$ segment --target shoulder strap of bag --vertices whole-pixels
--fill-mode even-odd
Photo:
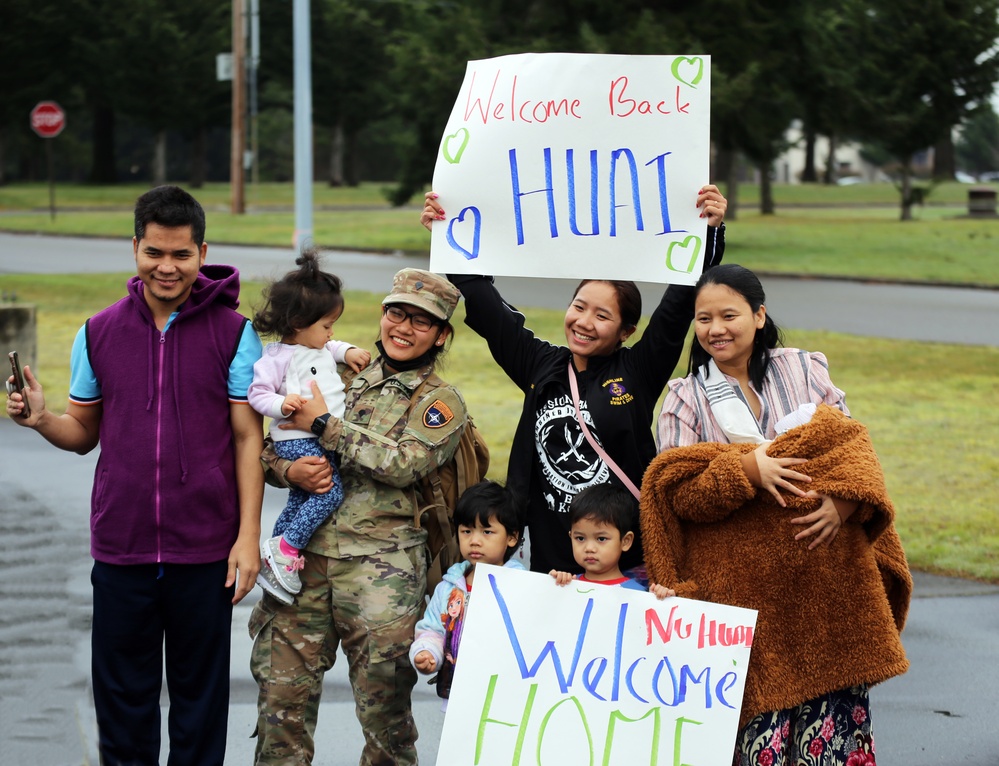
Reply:
[[[584,436],[590,445],[638,501],[640,497],[640,491],[630,479],[619,467],[607,453],[596,441],[589,430],[582,416],[579,403],[578,386],[571,358],[568,365],[568,374],[572,398],[577,420]]]

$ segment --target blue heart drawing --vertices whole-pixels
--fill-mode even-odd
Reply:
[[[480,241],[481,227],[481,215],[478,209],[474,206],[470,206],[465,208],[454,218],[449,223],[446,235],[447,242],[455,251],[461,253],[466,260],[472,260],[478,258]],[[454,229],[456,224],[464,220],[466,213],[471,213],[473,220],[473,230],[472,249],[468,250],[458,244],[454,237]]]

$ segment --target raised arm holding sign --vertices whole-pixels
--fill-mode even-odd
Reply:
[[[429,193],[420,221],[433,232],[432,268],[446,268],[466,301],[466,324],[487,340],[493,357],[525,395],[523,411],[513,440],[507,481],[528,495],[532,571],[581,571],[572,556],[566,512],[575,494],[589,486],[610,482],[628,485],[584,437],[577,414],[605,453],[636,488],[656,451],[650,428],[655,405],[677,363],[693,313],[691,288],[673,285],[664,294],[640,340],[625,347],[641,316],[641,297],[633,281],[606,281],[617,274],[671,282],[667,262],[675,264],[681,244],[690,237],[698,252],[677,275],[697,280],[702,270],[720,262],[724,249],[725,199],[715,186],[699,184],[707,169],[707,101],[695,102],[694,86],[677,85],[677,72],[704,91],[707,80],[706,58],[693,76],[685,72],[688,60],[671,57],[553,56],[505,57],[492,62],[491,82],[516,81],[517,104],[526,104],[526,81],[543,82],[554,92],[581,95],[568,99],[568,113],[554,102],[543,110],[544,121],[520,124],[521,105],[511,113],[509,100],[501,110],[498,90],[479,91],[484,62],[472,62],[455,111],[476,123],[461,140],[444,135],[437,175],[464,190],[442,189]],[[510,151],[546,125],[554,132],[544,137],[547,147],[579,148],[650,141],[659,130],[659,150],[648,147],[643,152],[690,156],[699,151],[697,166],[660,188],[671,214],[671,234],[632,227],[632,236],[624,236],[621,211],[600,202],[624,198],[616,192],[595,196],[584,206],[597,216],[593,237],[535,237],[536,225],[523,216],[525,245],[519,245],[515,198],[527,206],[527,197],[510,197]],[[561,274],[605,279],[582,281],[572,297],[565,316],[566,346],[556,346],[534,336],[520,313],[503,301],[489,277],[468,273],[470,269],[488,267],[490,273],[541,275],[566,241],[577,251]],[[639,100],[625,119],[621,98],[656,89],[683,94],[688,111],[701,102],[702,124],[683,122],[689,116],[652,100]],[[505,153],[508,168],[468,177],[475,154]],[[625,189],[644,188],[636,176],[626,183],[623,165],[612,163],[606,174]],[[626,572],[643,564],[641,540],[637,539],[621,561]],[[658,249],[657,265],[632,268],[638,250]],[[461,240],[458,219],[472,221],[477,215],[482,222],[473,238]],[[529,258],[540,270],[521,271],[523,248],[537,241],[540,248]],[[598,84],[593,72],[599,70],[612,97],[582,94]],[[600,150],[586,150],[598,163],[586,189],[600,188]],[[552,191],[529,199],[551,199],[558,219],[565,205],[564,198]],[[484,135],[500,123],[513,132],[498,134],[497,143],[483,147]],[[691,218],[682,234],[675,231],[680,210]],[[496,204],[469,204],[495,192],[502,199]],[[578,383],[578,408],[570,392],[570,374]],[[543,62],[555,73],[550,81],[541,76]],[[672,119],[690,130],[666,130]],[[519,151],[517,168],[522,180],[524,151]],[[610,117],[595,118],[597,101]],[[581,175],[573,177],[566,189],[581,186]],[[445,210],[447,198],[465,207]],[[457,253],[463,248],[477,257],[469,259]],[[510,67],[526,66],[515,78]],[[565,209],[583,209],[581,200]],[[658,87],[649,71],[659,72]],[[635,206],[629,220],[639,220]]]

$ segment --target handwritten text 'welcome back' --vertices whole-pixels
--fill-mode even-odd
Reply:
[[[531,123],[544,123],[557,118],[583,119],[585,107],[578,98],[548,98],[534,99],[518,97],[518,76],[514,75],[508,82],[501,84],[502,71],[498,69],[489,88],[488,95],[483,101],[484,88],[476,86],[476,72],[472,75],[464,113],[465,122],[480,120],[484,126],[491,120]],[[677,85],[667,99],[657,95],[633,93],[632,84],[627,76],[619,76],[610,80],[607,97],[607,106],[611,116],[623,118],[639,115],[689,114],[690,104],[681,98],[681,86]]]

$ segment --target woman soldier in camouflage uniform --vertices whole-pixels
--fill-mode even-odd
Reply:
[[[314,430],[324,447],[338,454],[345,499],[339,510],[314,534],[306,549],[301,593],[291,606],[265,595],[250,617],[250,633],[255,639],[250,668],[259,686],[256,764],[311,764],[323,675],[333,664],[338,644],[343,646],[365,743],[360,766],[417,764],[416,732],[410,697],[417,678],[407,656],[417,620],[422,615],[426,585],[425,531],[414,526],[413,483],[452,457],[468,417],[463,399],[455,388],[425,386],[417,403],[410,403],[415,390],[429,376],[453,331],[449,321],[460,296],[456,288],[440,275],[406,268],[395,275],[392,292],[384,299],[377,358],[348,384],[344,420],[332,418],[319,394],[293,416],[294,427]],[[275,483],[292,484],[312,492],[328,490],[330,470],[326,462],[307,457],[290,464],[265,451],[264,460]]]

